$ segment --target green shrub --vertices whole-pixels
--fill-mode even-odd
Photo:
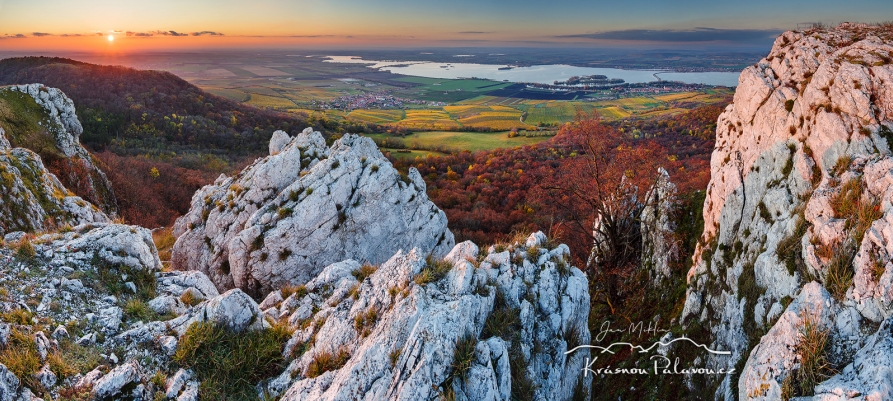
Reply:
[[[280,373],[286,366],[286,361],[282,354],[283,345],[291,336],[290,330],[284,325],[275,325],[269,330],[235,333],[209,322],[192,323],[182,337],[173,359],[180,367],[192,369],[200,381],[200,398],[207,400],[230,400],[257,399],[254,386],[262,380]]]

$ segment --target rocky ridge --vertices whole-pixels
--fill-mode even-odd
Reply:
[[[183,270],[199,270],[207,274],[220,290],[238,287],[258,297],[287,284],[298,285],[309,281],[325,266],[346,259],[353,259],[374,264],[382,263],[399,250],[408,251],[417,247],[422,254],[445,255],[454,245],[453,235],[447,228],[446,215],[428,200],[422,176],[413,168],[405,177],[395,170],[370,139],[348,134],[329,147],[320,133],[308,129],[292,139],[282,131],[275,133],[270,144],[270,156],[260,159],[234,177],[221,177],[195,194],[190,211],[176,222],[174,235],[178,237],[172,256],[174,267]]]
[[[463,400],[509,400],[530,392],[534,399],[564,399],[588,394],[590,385],[581,381],[582,367],[589,352],[577,351],[565,357],[565,352],[589,341],[590,334],[587,325],[589,301],[587,278],[581,271],[568,265],[569,251],[563,244],[551,248],[542,232],[533,234],[524,242],[480,252],[470,241],[456,245],[443,261],[425,259],[417,250],[399,252],[378,268],[366,270],[357,262],[347,261],[330,265],[300,290],[283,299],[282,292],[271,293],[261,305],[269,317],[286,319],[296,330],[285,351],[296,357],[287,370],[264,385],[270,394],[283,394],[281,400],[389,399],[394,400],[432,399],[441,396]],[[320,372],[318,365],[320,358],[343,354],[345,358],[337,369]]]
[[[0,87],[0,103],[6,103],[0,110],[5,109],[0,115],[0,126],[7,124],[7,134],[12,146],[27,148],[39,154],[46,160],[56,163],[56,171],[62,181],[72,190],[107,213],[115,213],[117,209],[117,202],[109,180],[96,164],[93,157],[80,143],[79,138],[83,132],[83,128],[76,114],[74,103],[60,89],[47,87],[41,84],[28,84]],[[6,112],[19,112],[19,116],[9,116]]]
[[[22,148],[12,148],[4,130],[0,127],[0,234],[18,231],[33,232],[66,225],[78,225],[83,223],[104,222],[108,221],[108,217],[93,205],[68,191],[56,177],[48,172],[44,166],[41,157],[33,151]]]
[[[891,311],[893,236],[893,159],[890,154],[893,137],[893,47],[888,29],[876,26],[844,24],[836,28],[789,32],[779,36],[767,58],[742,72],[733,102],[719,118],[715,148],[711,161],[711,179],[704,208],[705,230],[693,260],[683,318],[709,326],[715,339],[709,348],[732,351],[729,357],[711,356],[707,364],[714,367],[736,367],[740,375],[727,375],[717,384],[716,398],[775,399],[815,393],[815,399],[890,398],[893,379],[875,374],[888,368],[882,331],[888,330]],[[804,328],[813,323],[830,339],[823,355],[840,372],[814,388],[798,389],[805,352],[801,346],[809,334]]]

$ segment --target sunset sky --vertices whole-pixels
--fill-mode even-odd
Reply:
[[[781,30],[796,29],[799,24],[814,22],[836,23],[844,21],[878,22],[893,19],[893,1],[887,0],[755,0],[734,2],[709,0],[631,0],[622,2],[582,0],[460,0],[442,1],[420,0],[310,0],[298,1],[276,0],[156,0],[152,1],[106,0],[0,0],[0,50],[128,50],[218,47],[271,47],[318,46],[359,47],[489,45],[541,46],[555,43],[594,46],[638,45],[656,47],[710,43],[740,46],[764,43]]]

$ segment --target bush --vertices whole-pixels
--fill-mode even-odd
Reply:
[[[19,243],[16,249],[16,257],[22,259],[28,260],[32,259],[36,256],[36,252],[34,247],[29,238],[25,237]]]
[[[260,381],[280,373],[287,365],[282,353],[283,345],[291,336],[290,330],[282,325],[275,325],[269,330],[235,333],[209,322],[192,323],[181,339],[173,359],[180,367],[193,369],[200,382],[200,399],[227,400],[256,399],[254,386]]]

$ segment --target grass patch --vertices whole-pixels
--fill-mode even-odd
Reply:
[[[233,400],[256,399],[255,385],[260,381],[280,373],[286,366],[286,361],[282,354],[283,345],[291,336],[291,331],[283,325],[275,325],[269,330],[239,333],[231,332],[210,322],[192,323],[181,339],[173,360],[181,367],[192,369],[200,381],[200,399],[213,400]]]
[[[520,309],[510,306],[502,291],[497,290],[495,295],[494,306],[485,323],[481,336],[481,338],[487,338],[495,336],[502,338],[506,340],[511,340],[515,337],[520,334]]]
[[[465,335],[457,341],[454,353],[452,365],[451,364],[453,370],[452,375],[455,377],[459,377],[465,379],[474,359],[477,340],[473,335]]]
[[[818,322],[818,318],[808,313],[804,313],[799,331],[801,339],[796,351],[800,359],[800,367],[792,373],[793,379],[791,385],[793,391],[788,393],[794,396],[806,396],[813,395],[815,386],[831,376],[835,372],[826,356],[829,344],[829,330],[821,327]]]
[[[430,256],[426,260],[427,266],[418,274],[414,278],[415,283],[423,286],[429,283],[438,281],[445,277],[452,268],[453,266],[451,262],[442,260],[437,260]]]
[[[355,328],[361,337],[365,337],[369,335],[374,327],[378,319],[378,310],[373,307],[366,311],[358,314],[354,319],[354,324]]]
[[[158,251],[159,260],[160,258],[163,263],[169,263],[171,259],[172,249],[176,241],[176,237],[172,233],[173,227],[163,228],[165,229],[156,230],[152,232],[153,241]]]
[[[321,352],[315,355],[314,357],[308,365],[306,376],[309,378],[314,378],[319,376],[328,371],[339,369],[349,360],[350,355],[346,349],[342,348],[333,353],[327,352]]]
[[[826,270],[824,281],[825,286],[832,295],[837,299],[841,301],[845,298],[846,292],[853,282],[854,270],[853,272],[852,263],[858,249],[852,241],[848,241],[834,249],[832,258]]]
[[[803,258],[801,241],[808,228],[808,224],[805,219],[802,211],[795,217],[797,220],[794,231],[789,235],[783,238],[778,244],[776,251],[779,259],[785,264],[790,275],[794,275],[798,270],[801,274],[801,277],[805,278],[806,269],[806,265]]]
[[[308,291],[305,285],[291,286],[293,285],[284,285],[280,290],[283,299],[287,299],[294,294],[296,299],[300,299],[307,295]]]
[[[365,264],[360,267],[352,271],[352,275],[361,283],[368,277],[372,275],[378,269],[370,264]]]

